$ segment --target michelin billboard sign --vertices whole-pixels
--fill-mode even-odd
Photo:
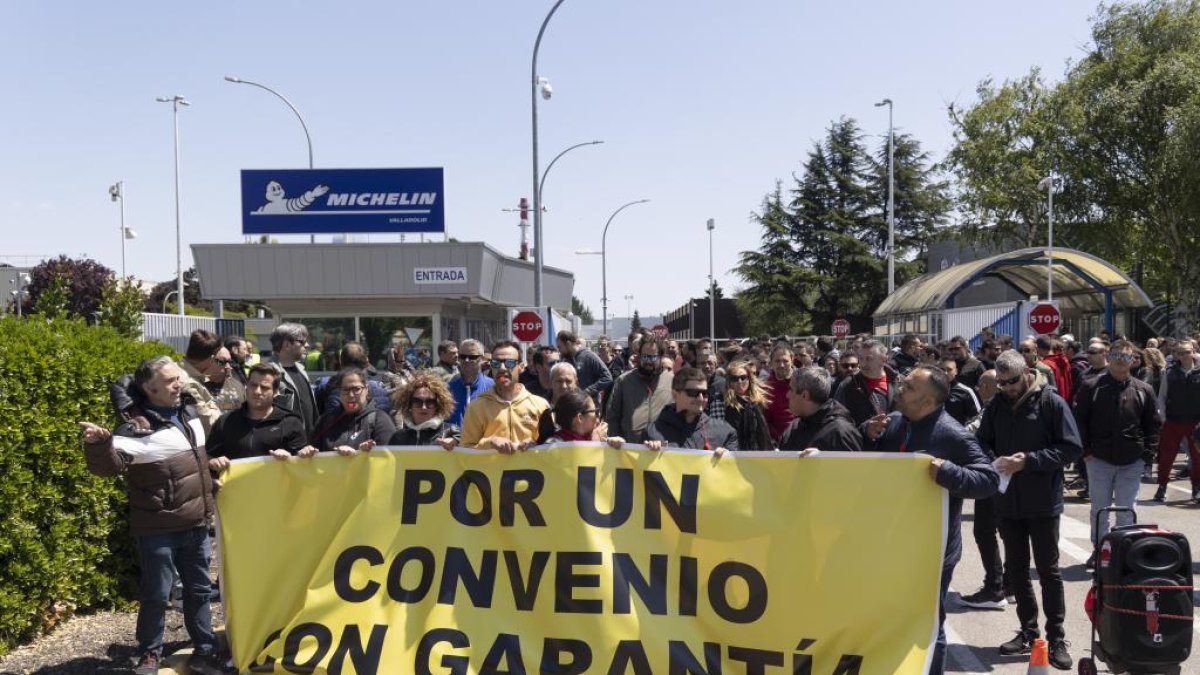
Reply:
[[[445,232],[443,181],[443,168],[406,168],[393,169],[242,170],[241,178],[243,234],[384,233]]]

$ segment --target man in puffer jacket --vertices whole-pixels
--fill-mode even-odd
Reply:
[[[214,496],[205,447],[205,431],[192,406],[182,404],[180,367],[166,356],[144,360],[134,373],[134,381],[146,398],[130,412],[148,422],[150,428],[143,432],[127,421],[112,432],[94,424],[82,421],[87,467],[95,475],[110,477],[126,473],[130,503],[130,528],[140,554],[141,594],[136,633],[140,655],[135,674],[157,673],[162,650],[165,616],[175,568],[184,582],[183,608],[185,623],[195,650],[188,663],[190,670],[203,675],[221,672],[211,623],[208,522],[214,511]]]

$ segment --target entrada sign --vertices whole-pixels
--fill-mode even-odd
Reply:
[[[426,284],[464,284],[468,282],[467,267],[442,267],[438,268],[414,268],[414,283],[419,285]]]

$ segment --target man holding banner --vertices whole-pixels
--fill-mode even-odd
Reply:
[[[944,405],[950,394],[951,382],[943,370],[925,365],[917,367],[900,381],[895,400],[897,411],[886,417],[878,416],[864,423],[865,436],[876,445],[873,449],[886,452],[922,452],[934,457],[929,469],[933,480],[950,493],[949,518],[942,573],[938,637],[929,673],[939,675],[944,669],[946,638],[944,627],[945,615],[944,602],[954,569],[961,556],[961,512],[963,499],[985,499],[995,494],[999,486],[999,475],[984,454],[974,436],[968,432],[945,411]]]
[[[528,391],[519,381],[523,365],[520,359],[520,348],[515,342],[501,340],[492,347],[491,367],[495,384],[467,407],[461,439],[463,446],[494,449],[505,455],[525,450],[535,442],[538,436],[538,423],[542,415],[549,407],[547,400]]]

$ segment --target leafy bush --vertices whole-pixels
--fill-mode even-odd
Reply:
[[[127,503],[121,481],[94,477],[86,471],[77,421],[86,420],[111,426],[114,421],[106,385],[147,357],[173,353],[169,345],[134,341],[107,327],[88,326],[79,320],[0,317],[0,653],[54,625],[63,616],[78,608],[110,607],[120,603],[122,586],[129,578],[135,559],[127,528]]]

